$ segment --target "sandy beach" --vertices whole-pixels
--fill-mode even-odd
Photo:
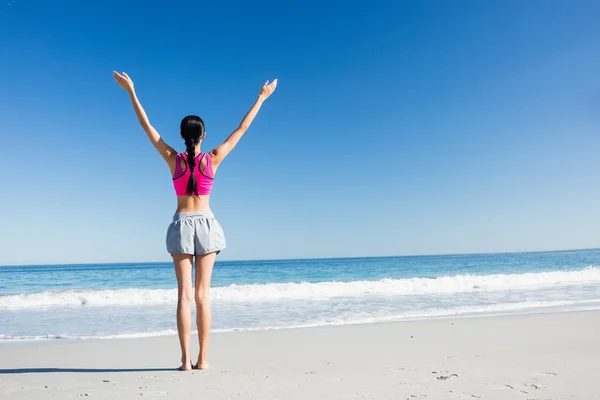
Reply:
[[[349,398],[372,399],[600,399],[598,379],[600,375],[600,311],[546,314],[468,318],[270,331],[219,333],[213,334],[210,352],[211,369],[207,371],[177,372],[179,354],[177,338],[173,336],[137,339],[35,342],[2,344],[0,348],[0,394],[3,399],[46,399],[79,397],[110,398],[177,398],[187,396],[208,399],[250,398],[263,399]]]

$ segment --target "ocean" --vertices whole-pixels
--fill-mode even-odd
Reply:
[[[552,252],[338,259],[275,260],[265,261],[217,261],[214,269],[211,292],[214,331],[257,330],[383,322],[432,318],[596,309],[600,308],[600,249]],[[176,284],[172,263],[17,266],[0,267],[0,343],[34,340],[142,337],[175,334]]]

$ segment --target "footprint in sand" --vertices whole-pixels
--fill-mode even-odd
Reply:
[[[435,378],[438,380],[446,380],[454,377],[458,377],[458,375],[456,374],[452,374],[450,375],[442,375]]]

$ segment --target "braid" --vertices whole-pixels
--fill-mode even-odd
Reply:
[[[205,132],[204,127],[204,123],[200,117],[192,115],[189,115],[182,119],[180,126],[181,137],[184,139],[186,147],[187,161],[188,168],[190,172],[186,193],[189,196],[195,195],[198,196],[198,190],[196,184],[197,184],[195,174],[196,164],[195,147],[204,137]]]
[[[185,140],[186,147],[187,159],[188,167],[191,173],[189,179],[186,193],[191,196],[193,194],[198,196],[197,184],[196,186],[195,169],[196,165],[195,152],[195,142],[192,140]]]

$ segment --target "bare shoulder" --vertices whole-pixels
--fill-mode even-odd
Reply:
[[[222,161],[223,157],[223,144],[221,144],[210,151],[208,154],[211,158],[213,164],[217,163],[218,164]]]
[[[217,169],[223,160],[219,153],[219,147],[215,148],[206,154],[210,157],[210,160],[213,172],[216,172]]]
[[[173,149],[171,148],[169,152],[166,154],[161,154],[166,162],[170,170],[172,176],[174,173],[176,168],[176,164],[180,158],[179,159],[179,154]]]

